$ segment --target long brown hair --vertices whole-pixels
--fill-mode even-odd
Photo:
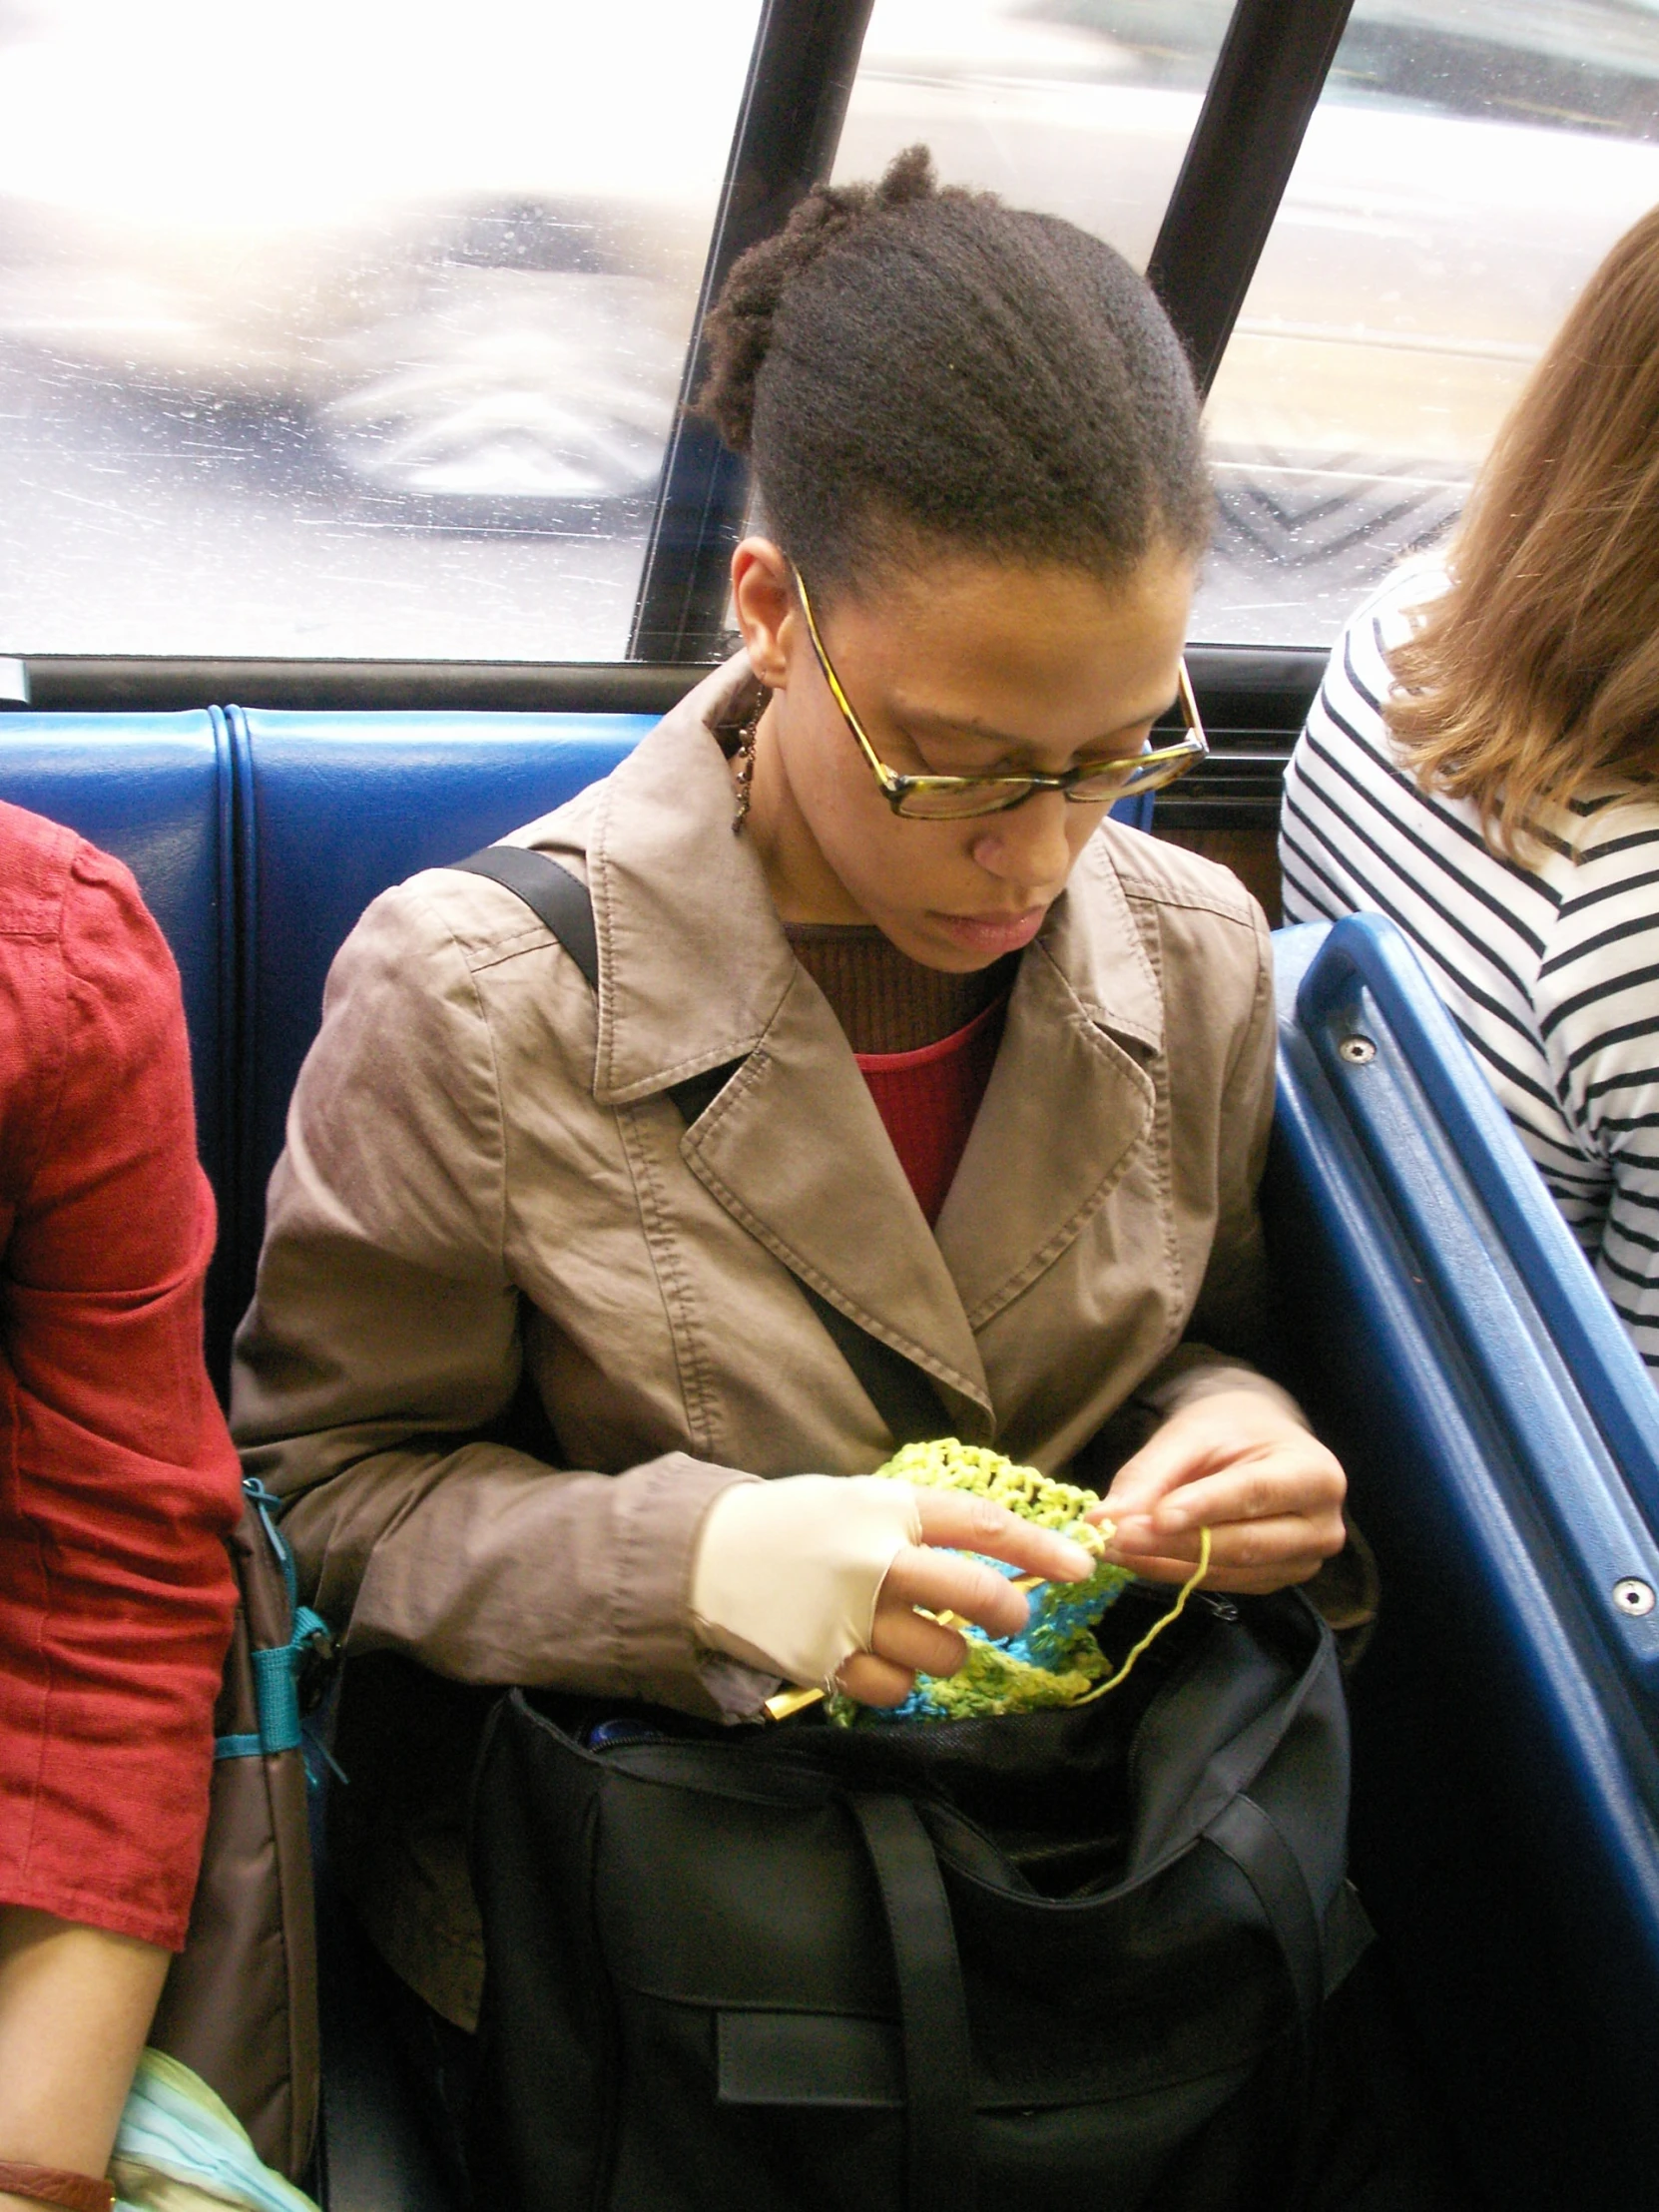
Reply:
[[[1384,709],[1388,727],[1419,784],[1476,803],[1488,843],[1511,858],[1522,858],[1545,812],[1565,806],[1592,783],[1644,790],[1659,786],[1659,212],[1656,207],[1622,238],[1596,271],[1505,421],[1448,554],[1449,588],[1422,610],[1410,638],[1388,655],[1397,688]]]

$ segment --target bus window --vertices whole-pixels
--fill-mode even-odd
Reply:
[[[190,0],[0,0],[0,653],[517,660],[614,658],[622,652],[703,265],[759,14],[759,0],[619,0],[581,9],[535,0],[288,0],[278,9]]]
[[[1011,202],[1062,216],[1114,244],[1136,267],[1144,270],[1188,143],[1231,7],[1114,6],[1080,0],[875,0],[835,164],[836,181],[876,176],[897,151],[919,140],[931,145],[943,180],[996,191]],[[1182,16],[1185,36],[1177,54],[1155,20],[1160,16]]]
[[[1195,616],[1194,636],[1218,643],[1328,645],[1361,597],[1401,555],[1440,536],[1455,517],[1498,422],[1576,291],[1616,237],[1659,198],[1659,9],[1625,0],[1358,0],[1212,394],[1207,416],[1220,489],[1220,527]],[[1154,11],[1195,47],[1225,9],[1193,0]],[[1111,25],[1155,12],[1139,0],[1076,0],[1075,11]]]

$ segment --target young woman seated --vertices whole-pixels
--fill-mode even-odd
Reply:
[[[1015,1631],[1025,1601],[958,1546],[1063,1579],[1085,1571],[1080,1551],[982,1502],[859,1480],[894,1442],[814,1301],[904,1358],[938,1399],[937,1428],[1058,1472],[1092,1450],[1109,1474],[1117,1557],[1157,1581],[1188,1578],[1209,1523],[1218,1589],[1261,1592],[1307,1578],[1344,1543],[1342,1471],[1250,1362],[1268,1313],[1257,1191],[1273,1111],[1274,1022],[1265,922],[1231,874],[1106,820],[1119,796],[1169,779],[1195,747],[1157,725],[1178,700],[1188,605],[1212,507],[1183,352],[1146,286],[1109,248],[1060,221],[936,187],[918,149],[874,188],[819,190],[735,271],[714,320],[707,410],[754,469],[764,520],[732,558],[741,646],[608,779],[511,840],[554,857],[592,893],[598,990],[514,893],[471,872],[428,871],[375,901],[337,958],[272,1187],[258,1295],[239,1339],[233,1421],[249,1465],[281,1492],[308,1591],[354,1652],[420,1662],[347,1667],[341,1862],[375,1944],[435,2015],[464,2032],[476,2018],[482,1950],[463,1861],[462,1796],[477,1708],[452,1685],[545,1684],[745,1719],[784,1681],[826,1682],[878,1706],[961,1664],[963,1641],[918,1607]]]
[[[1659,1367],[1659,209],[1633,227],[1596,272],[1508,417],[1445,554],[1403,567],[1356,614],[1340,642],[1287,776],[1281,844],[1286,919],[1301,922],[1365,909],[1389,915],[1412,940],[1649,1368]]]
[[[214,1718],[234,1598],[225,1542],[240,1506],[239,1467],[202,1362],[202,1286],[214,1239],[214,1202],[196,1158],[187,1038],[175,965],[127,870],[62,828],[0,804],[0,2209],[108,2203],[105,2175],[117,2123],[173,1951],[184,1942],[207,1818]]]

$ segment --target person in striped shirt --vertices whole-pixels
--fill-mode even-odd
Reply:
[[[1317,920],[1359,910],[1384,913],[1410,937],[1650,1369],[1659,1369],[1659,208],[1634,225],[1596,272],[1508,417],[1448,549],[1400,568],[1357,613],[1340,640],[1287,772],[1280,844],[1286,920]]]

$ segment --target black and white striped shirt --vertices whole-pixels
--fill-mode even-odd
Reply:
[[[1536,864],[1522,867],[1491,852],[1470,802],[1424,793],[1398,765],[1380,711],[1391,682],[1382,655],[1407,635],[1407,613],[1443,587],[1439,568],[1418,563],[1399,572],[1357,613],[1338,645],[1287,774],[1280,842],[1286,920],[1316,920],[1358,910],[1385,913],[1413,942],[1646,1362],[1659,1370],[1659,804],[1615,793],[1576,802],[1547,825]]]

